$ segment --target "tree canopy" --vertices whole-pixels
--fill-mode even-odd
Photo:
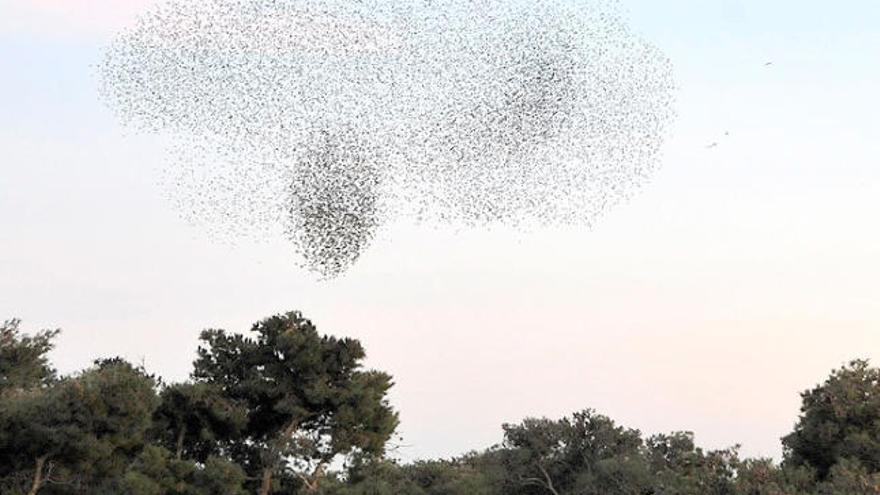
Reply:
[[[362,367],[366,352],[357,340],[320,334],[312,323],[296,311],[260,320],[244,335],[216,329],[203,331],[190,381],[169,384],[121,358],[102,359],[78,373],[58,375],[48,357],[58,330],[24,334],[17,319],[0,326],[0,493],[12,495],[245,495],[854,495],[880,495],[880,370],[859,359],[836,370],[822,383],[803,393],[801,413],[792,432],[783,438],[783,461],[741,458],[737,448],[702,450],[691,432],[645,435],[589,408],[558,419],[528,418],[502,426],[499,444],[453,458],[402,463],[389,454],[388,444],[399,418],[386,397],[393,382],[388,374]]]
[[[4,322],[0,327],[0,394],[11,389],[36,387],[46,385],[55,378],[55,371],[49,364],[47,354],[53,347],[53,340],[58,334],[59,330],[45,330],[30,336],[22,334],[19,327],[21,322],[15,318]]]
[[[880,471],[880,369],[872,368],[866,360],[856,360],[841,368],[833,371],[831,375],[825,382],[802,394],[801,415],[793,432],[783,439],[789,464],[814,468],[820,479],[824,480],[833,474],[832,469],[840,459],[850,459],[872,473]]]
[[[275,485],[285,485],[276,480],[278,474],[292,473],[309,493],[316,492],[327,466],[340,455],[357,452],[379,455],[398,424],[397,416],[384,397],[392,384],[390,376],[382,372],[361,370],[361,363],[366,353],[358,341],[319,335],[313,324],[296,311],[268,318],[254,325],[251,337],[218,330],[206,330],[202,335],[203,345],[199,348],[193,376],[197,383],[212,386],[223,396],[245,406],[246,420],[240,434],[228,439],[233,459],[241,464],[249,474],[261,476],[260,495],[267,495]]]

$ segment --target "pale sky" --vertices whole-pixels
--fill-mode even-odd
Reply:
[[[166,152],[159,140],[123,129],[98,99],[92,67],[115,32],[127,25],[148,0],[0,0],[0,318],[21,317],[27,330],[56,326],[65,330],[52,357],[65,373],[81,368],[98,356],[123,355],[172,380],[186,378],[203,327],[246,330],[253,321],[277,312],[299,308],[324,332],[360,338],[367,347],[370,365],[394,374],[393,404],[401,411],[405,459],[454,455],[500,441],[500,425],[530,415],[557,417],[589,406],[645,433],[693,429],[701,445],[715,448],[741,442],[746,455],[779,456],[779,439],[795,422],[801,392],[848,359],[866,357],[880,365],[880,115],[880,2],[865,0],[839,2],[792,0],[625,0],[633,27],[672,57],[679,86],[676,122],[664,149],[663,166],[648,185],[590,229],[548,229],[522,234],[502,230],[450,232],[402,224],[391,227],[346,276],[323,284],[293,266],[290,246],[282,240],[227,245],[182,222],[156,183]]]

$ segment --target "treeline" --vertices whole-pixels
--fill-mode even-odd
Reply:
[[[119,358],[96,361],[92,367],[73,375],[59,376],[46,358],[58,331],[24,335],[15,319],[0,326],[0,493],[7,495],[129,494],[150,495],[322,494],[327,495],[838,495],[880,494],[880,371],[859,360],[834,371],[824,383],[802,394],[804,406],[792,432],[783,438],[784,458],[780,464],[767,459],[742,459],[735,448],[707,451],[696,446],[689,432],[645,436],[589,409],[561,419],[529,418],[520,423],[503,425],[503,442],[493,447],[452,459],[400,464],[386,452],[399,418],[386,399],[393,380],[385,372],[363,369],[364,350],[358,341],[321,335],[310,321],[294,311],[259,321],[246,336],[219,330],[204,330],[190,380],[169,385],[142,368]]]

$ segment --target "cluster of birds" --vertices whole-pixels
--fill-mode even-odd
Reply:
[[[165,173],[170,195],[185,217],[224,237],[276,232],[291,240],[301,264],[324,277],[338,276],[351,266],[389,220],[409,216],[419,221],[471,226],[502,224],[520,227],[551,224],[589,225],[602,213],[631,194],[655,170],[665,130],[673,115],[674,82],[668,57],[632,32],[614,1],[511,0],[170,0],[145,13],[135,26],[117,36],[100,66],[103,97],[126,124],[171,137],[173,144]]]

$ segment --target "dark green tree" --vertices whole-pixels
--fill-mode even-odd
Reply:
[[[738,464],[736,471],[735,491],[736,495],[803,495],[814,494],[816,486],[814,473],[808,468],[801,467],[779,466],[769,459],[746,459]]]
[[[191,382],[164,386],[148,372],[119,358],[100,360],[81,373],[58,377],[46,357],[57,331],[44,331],[28,337],[20,332],[17,319],[0,326],[0,495],[219,495],[320,493],[324,495],[880,495],[880,371],[859,360],[834,371],[824,383],[803,393],[803,409],[793,432],[784,438],[785,455],[782,465],[766,459],[739,459],[736,449],[702,450],[689,431],[642,438],[640,431],[620,426],[607,417],[588,409],[558,420],[532,418],[505,426],[501,445],[448,460],[424,460],[403,465],[388,458],[384,448],[398,421],[386,397],[392,381],[387,374],[363,369],[364,350],[357,341],[319,335],[314,326],[297,312],[261,320],[246,337],[215,329],[204,332]],[[342,470],[327,472],[337,460],[344,460]]]
[[[20,330],[20,320],[14,319],[5,321],[0,327],[0,394],[7,390],[29,388],[48,385],[55,379],[55,370],[50,366],[47,355],[53,347],[53,341],[58,334],[59,330],[45,330],[30,336],[24,335]]]
[[[869,471],[861,462],[851,459],[841,459],[832,466],[825,481],[820,483],[816,491],[817,495],[875,495],[880,494],[880,473]]]
[[[645,453],[653,479],[652,483],[657,493],[672,493],[680,495],[725,495],[733,493],[736,470],[739,464],[736,447],[723,450],[706,451],[696,446],[692,432],[675,432],[670,434],[660,434],[649,437],[645,443]]]
[[[324,486],[322,494],[330,495],[504,495],[501,489],[503,478],[499,473],[500,464],[495,464],[494,451],[483,453],[473,453],[455,459],[419,461],[409,464],[401,465],[392,460],[369,457],[357,460],[348,466],[344,477],[337,476]]]
[[[321,489],[322,495],[426,495],[424,490],[408,477],[404,467],[391,460],[372,457],[366,458],[356,458],[347,467],[346,473],[335,473],[327,479]]]
[[[246,424],[248,412],[243,404],[231,400],[224,396],[218,387],[205,383],[183,383],[169,386],[163,389],[160,395],[160,403],[155,413],[152,430],[154,438],[173,452],[175,459],[180,460],[185,458],[203,462],[213,455],[218,455],[226,442],[238,438]]]
[[[56,493],[112,493],[129,463],[144,447],[152,413],[156,405],[155,379],[119,358],[100,362],[90,369],[76,376],[63,379],[50,386],[9,392],[0,404],[0,474],[20,487],[25,480],[27,489],[21,493],[36,495],[45,487]]]
[[[7,392],[0,403],[0,476],[4,480],[2,492],[36,494],[52,479],[53,474],[67,480],[73,472],[72,468],[89,454],[89,440],[84,423],[77,410],[78,394],[71,382],[63,382],[50,388],[37,388]],[[67,469],[57,469],[59,464]]]
[[[492,471],[487,469],[490,465],[474,453],[457,459],[421,461],[403,467],[406,478],[426,495],[448,495],[459,494],[486,495],[501,494],[500,490],[493,487]]]
[[[150,445],[145,448],[126,472],[122,482],[123,493],[130,495],[161,495],[172,494],[195,495],[244,495],[245,473],[238,465],[226,459],[212,456],[207,458],[203,463],[178,459],[168,450],[160,446]]]
[[[527,419],[517,425],[503,424],[504,433],[505,463],[509,473],[510,493],[545,494],[560,495],[568,493],[629,493],[625,490],[636,490],[647,483],[646,467],[639,458],[643,441],[638,431],[618,426],[609,418],[588,409],[557,421],[546,419]]]
[[[824,383],[802,393],[801,415],[792,433],[783,438],[786,463],[795,466],[805,466],[816,470],[819,480],[825,480],[830,475],[832,467],[842,459],[860,462],[869,473],[880,472],[880,370],[871,367],[867,361],[857,360],[834,371]]]
[[[213,330],[203,332],[193,377],[198,382],[217,387],[229,400],[246,405],[248,412],[246,424],[238,439],[231,439],[230,453],[250,476],[260,478],[258,493],[265,495],[280,487],[292,476],[310,493],[316,492],[329,464],[339,456],[354,453],[380,455],[398,423],[397,415],[387,402],[386,395],[392,384],[391,377],[383,372],[362,370],[364,350],[359,341],[319,335],[313,324],[296,311],[267,318],[253,326],[253,337]]]

